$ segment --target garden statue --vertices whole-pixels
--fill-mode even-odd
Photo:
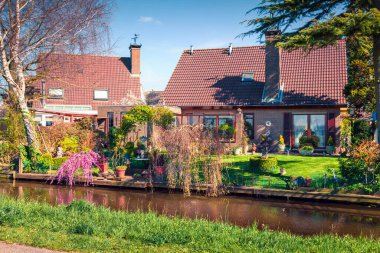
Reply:
[[[282,166],[280,169],[280,175],[283,176],[287,173],[286,172],[284,168]]]
[[[63,155],[63,148],[59,146],[58,148],[57,146],[57,150],[56,157],[62,157]]]

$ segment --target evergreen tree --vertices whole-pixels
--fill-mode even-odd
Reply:
[[[309,50],[315,47],[322,47],[336,43],[338,39],[346,38],[349,51],[349,68],[350,80],[344,92],[349,103],[358,110],[370,110],[374,109],[377,113],[377,125],[378,135],[377,142],[380,142],[380,0],[263,0],[259,6],[246,13],[257,11],[261,16],[257,18],[244,21],[252,29],[241,35],[248,36],[255,33],[262,33],[271,28],[275,27],[284,31],[276,42],[278,46],[288,49],[302,48]],[[294,28],[291,32],[289,28]]]

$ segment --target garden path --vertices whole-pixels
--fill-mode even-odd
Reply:
[[[0,242],[0,253],[26,253],[24,252],[33,253],[64,253],[61,251],[55,251],[42,248],[39,248],[22,245],[16,244],[10,244],[2,242]]]

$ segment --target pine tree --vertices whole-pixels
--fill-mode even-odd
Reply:
[[[345,90],[346,98],[351,105],[362,110],[370,110],[374,107],[377,114],[377,128],[378,134],[376,142],[380,143],[380,0],[267,0],[263,0],[259,6],[247,12],[248,14],[257,11],[260,17],[244,21],[252,29],[241,35],[248,36],[255,33],[262,33],[269,29],[275,27],[284,31],[277,41],[276,45],[288,49],[303,48],[307,50],[317,47],[322,47],[333,44],[340,39],[345,38],[349,49],[350,67],[349,65],[350,80]]]

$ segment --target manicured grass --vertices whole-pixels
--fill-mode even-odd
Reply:
[[[29,202],[0,197],[0,240],[5,241],[58,250],[86,252],[376,252],[380,247],[380,241],[361,237],[355,238],[348,236],[341,237],[330,235],[322,235],[307,237],[297,236],[282,232],[277,232],[266,230],[258,230],[255,226],[248,228],[241,228],[231,225],[200,220],[187,220],[179,218],[170,218],[152,213],[131,213],[119,211],[111,211],[103,207],[96,207],[82,201],[76,201],[68,206],[52,206],[42,203]]]
[[[339,162],[337,157],[309,157],[289,155],[269,155],[274,156],[278,159],[279,167],[285,167],[286,175],[296,177],[301,176],[304,178],[308,177],[313,179],[315,186],[320,187],[323,185],[323,180],[325,172],[329,176],[329,180],[331,183],[331,172],[328,170],[332,168],[339,177]],[[268,181],[270,177],[271,188],[286,188],[286,183],[280,177],[279,171],[276,173],[264,174],[258,173],[254,173],[249,163],[249,158],[253,156],[246,156],[242,155],[240,156],[225,156],[224,160],[228,165],[228,169],[224,171],[224,177],[227,184],[233,184],[249,186],[255,186],[268,188]]]

